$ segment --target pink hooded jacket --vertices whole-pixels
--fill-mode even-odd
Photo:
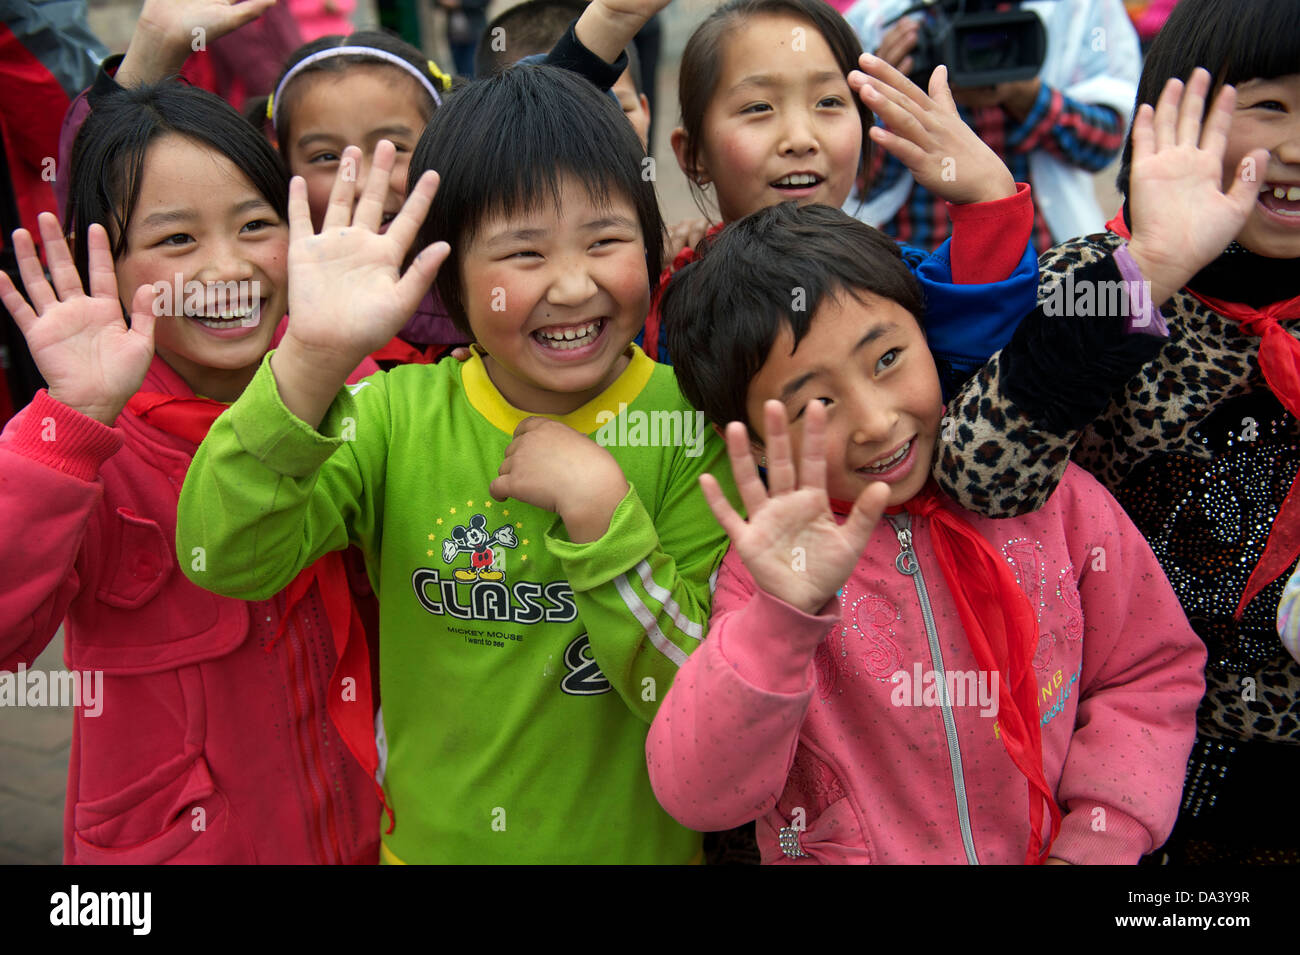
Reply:
[[[763,862],[1020,863],[1029,840],[1028,787],[1001,742],[992,675],[980,673],[931,545],[929,521],[903,514],[883,518],[849,580],[821,616],[810,616],[758,589],[733,548],[723,560],[708,638],[681,668],[655,719],[646,744],[650,777],[660,804],[682,824],[701,830],[722,830],[756,818]],[[1040,640],[1035,658],[1044,769],[1065,817],[1050,855],[1072,863],[1132,863],[1165,841],[1175,821],[1203,683],[1204,651],[1148,545],[1115,501],[1090,475],[1071,464],[1057,490],[1039,512],[995,521],[963,510],[945,498],[944,508],[959,513],[1005,557],[1039,615]],[[900,528],[909,524],[922,582],[904,572]],[[936,631],[929,635],[921,589]]]
[[[177,500],[196,447],[125,412],[111,429],[50,398],[44,390],[0,434],[0,658],[0,671],[32,664],[66,616],[66,664],[71,670],[102,671],[102,699],[91,709],[76,707],[64,825],[64,863],[375,863],[380,809],[373,785],[344,745],[326,713],[326,690],[337,656],[318,590],[313,584],[279,640],[274,640],[286,608],[284,593],[268,601],[247,603],[217,596],[195,586],[179,571],[174,547]],[[141,390],[189,397],[193,393],[167,364],[155,356]]]

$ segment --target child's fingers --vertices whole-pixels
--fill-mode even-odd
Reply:
[[[87,240],[88,252],[88,274],[90,293],[93,297],[116,299],[118,295],[116,276],[106,231],[102,225],[95,223],[89,227]]]
[[[1249,215],[1258,199],[1260,183],[1257,176],[1246,177],[1242,175],[1247,168],[1263,169],[1268,162],[1269,154],[1267,150],[1260,148],[1253,151],[1244,157],[1233,178],[1233,182],[1226,194],[1238,209],[1242,216],[1243,222]]]
[[[41,213],[38,218],[49,271],[55,290],[62,302],[74,298],[84,297],[84,290],[81,279],[70,254],[57,217],[50,213]]]
[[[46,278],[31,235],[24,229],[18,229],[13,234],[14,247],[18,266],[27,294],[37,315],[41,314],[59,302]]]
[[[1198,67],[1193,73],[1186,87],[1181,101],[1176,130],[1176,143],[1181,144],[1197,145],[1201,139],[1202,121],[1205,111],[1205,99],[1208,92],[1210,78],[1208,71]]]
[[[860,94],[864,101],[875,110],[877,114],[888,127],[906,137],[914,140],[927,131],[925,106],[917,103],[874,77],[868,77]]]
[[[1235,88],[1230,85],[1224,85],[1216,96],[1205,122],[1204,130],[1201,135],[1201,148],[1220,160],[1226,150],[1228,135],[1231,127],[1236,98]]]
[[[1157,152],[1173,147],[1177,142],[1176,125],[1179,105],[1182,97],[1183,85],[1181,81],[1171,78],[1165,85],[1156,104],[1153,125],[1155,138],[1154,147]]]
[[[844,531],[859,551],[864,549],[881,517],[887,504],[890,491],[889,486],[883,482],[876,481],[870,483],[858,496],[844,526]]]
[[[314,229],[311,220],[305,181],[301,176],[293,176],[290,181],[288,211],[290,238],[291,243],[315,235]]]
[[[915,171],[921,168],[929,159],[926,151],[913,142],[881,127],[873,126],[868,134],[872,141],[896,158],[911,170]]]
[[[1132,161],[1135,166],[1142,160],[1152,155],[1155,147],[1154,132],[1154,111],[1150,104],[1143,104],[1138,107],[1134,118],[1131,137],[1132,141]]]
[[[154,290],[152,285],[142,285],[137,289],[132,301],[131,316],[131,333],[142,337],[147,343],[150,349],[154,349],[155,335],[155,329],[157,317],[153,309]]]
[[[434,281],[439,269],[450,253],[450,245],[445,242],[437,242],[423,250],[415,259],[396,285],[396,291],[406,311],[413,312]]]
[[[724,437],[733,474],[741,500],[748,514],[752,516],[767,502],[767,491],[759,477],[753,461],[746,428],[740,422],[730,422],[724,431]]]
[[[702,492],[715,518],[731,540],[735,540],[744,532],[745,522],[735,511],[723,493],[716,478],[706,472],[698,475]]]
[[[900,71],[884,60],[865,52],[860,58],[859,65],[862,70],[878,80],[919,104],[926,104],[928,99],[927,94]]]
[[[14,286],[7,273],[0,269],[0,301],[13,318],[19,328],[25,335],[30,327],[37,321],[37,316],[25,299]]]
[[[765,418],[767,459],[768,493],[774,495],[790,491],[796,488],[798,479],[793,459],[791,443],[785,418],[785,408],[780,401],[769,400],[764,403],[763,413]]]
[[[351,224],[372,231],[378,231],[383,215],[383,206],[389,190],[389,182],[396,152],[395,146],[389,140],[381,140],[376,144],[367,178],[352,215]]]
[[[354,146],[348,146],[344,151],[328,200],[327,208],[322,224],[322,231],[329,228],[347,228],[352,221],[357,172],[360,166],[361,150]]]
[[[958,109],[947,79],[947,68],[943,65],[938,65],[932,75],[929,84],[929,96],[941,109],[954,115],[958,115]]]
[[[825,489],[827,468],[825,454],[826,439],[825,435],[826,409],[822,402],[815,400],[809,403],[805,412],[805,424],[801,446],[801,461],[799,473],[799,483],[802,488]]]
[[[424,173],[408,196],[401,209],[389,226],[387,235],[404,250],[410,247],[420,227],[424,223],[433,199],[440,183],[440,177],[435,171],[429,170]]]

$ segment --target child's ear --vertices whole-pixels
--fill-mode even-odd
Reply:
[[[691,181],[702,186],[711,181],[706,171],[697,162],[693,167],[690,163],[688,152],[689,139],[684,128],[679,126],[674,129],[670,137],[671,145],[683,174]]]

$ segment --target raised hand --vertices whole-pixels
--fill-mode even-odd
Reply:
[[[146,0],[141,10],[137,26],[116,78],[121,85],[129,87],[159,81],[178,71],[190,54],[258,17],[275,4],[275,0]]]
[[[1015,182],[1005,164],[961,118],[947,82],[947,68],[939,65],[931,76],[928,95],[896,68],[880,57],[864,53],[859,62],[864,72],[853,71],[848,74],[849,85],[885,124],[885,129],[874,125],[869,133],[872,140],[906,165],[919,185],[952,203],[968,203],[990,201],[1015,195]]]
[[[50,396],[77,411],[111,426],[143,381],[154,352],[153,288],[146,284],[135,291],[130,328],[124,320],[107,235],[102,225],[92,225],[88,232],[89,297],[85,293],[56,216],[42,212],[37,221],[49,262],[53,288],[46,279],[31,236],[24,228],[12,234],[19,270],[31,304],[17,291],[6,274],[0,271],[0,299],[18,324],[36,364],[47,383]]]
[[[1152,303],[1158,306],[1205,266],[1218,257],[1245,225],[1258,198],[1259,182],[1268,161],[1268,152],[1262,148],[1250,151],[1232,177],[1231,185],[1225,190],[1223,161],[1235,103],[1235,89],[1225,84],[1202,122],[1211,74],[1198,67],[1187,84],[1172,78],[1166,85],[1154,109],[1147,103],[1139,107],[1133,121],[1129,201],[1132,237],[1128,246],[1150,286]]]
[[[589,50],[610,64],[615,61],[645,23],[669,4],[670,0],[592,0],[575,25],[575,33],[580,42]]]
[[[825,432],[826,409],[819,400],[811,402],[806,411],[799,473],[795,470],[783,404],[771,399],[764,406],[767,439],[768,485],[765,489],[752,460],[745,426],[735,421],[726,428],[726,443],[739,493],[749,516],[747,522],[736,513],[711,475],[701,475],[701,486],[712,511],[730,539],[759,588],[806,613],[815,614],[833,597],[851,574],[883,512],[889,493],[888,485],[874,481],[861,492],[846,522],[839,525],[832,514],[826,489]]]

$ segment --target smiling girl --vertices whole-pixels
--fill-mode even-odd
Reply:
[[[375,860],[379,809],[367,771],[349,755],[330,718],[349,720],[366,735],[372,728],[368,680],[344,714],[333,675],[340,651],[361,627],[343,563],[337,556],[310,568],[280,591],[250,603],[213,596],[182,577],[173,545],[177,496],[196,447],[213,421],[251,380],[286,309],[288,236],[283,169],[270,146],[231,107],[197,88],[169,85],[136,89],[103,99],[80,131],[73,154],[69,206],[76,265],[53,215],[40,222],[54,288],[46,281],[30,235],[20,229],[13,237],[30,304],[2,277],[0,296],[19,324],[48,387],[0,435],[0,571],[8,582],[0,629],[0,668],[30,665],[66,619],[66,661],[70,669],[103,673],[102,714],[76,709],[65,813],[64,860],[69,863],[349,863]],[[196,550],[179,559],[201,565],[207,556]]]

